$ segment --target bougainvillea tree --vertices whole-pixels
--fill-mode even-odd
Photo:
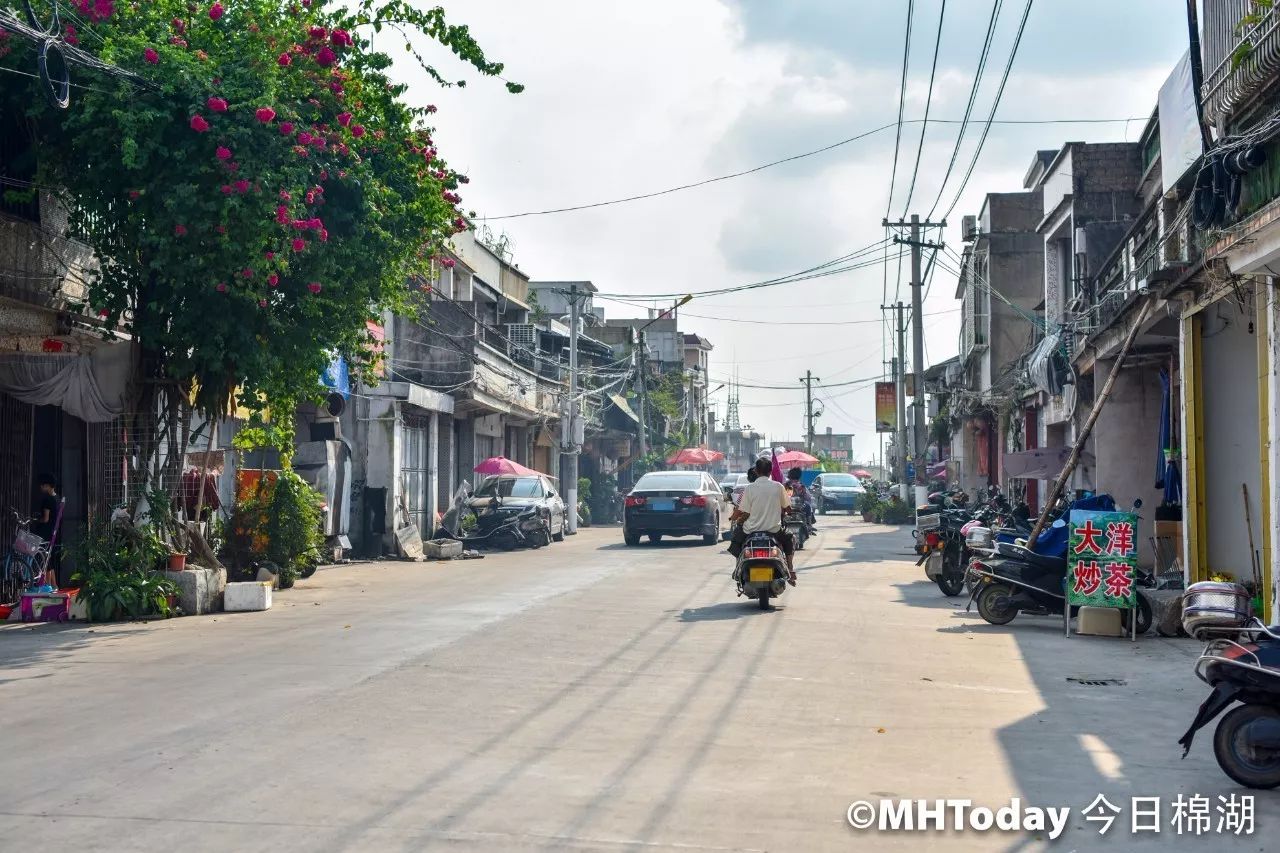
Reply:
[[[365,321],[401,304],[408,280],[425,273],[442,244],[467,225],[459,208],[462,177],[446,164],[432,137],[432,106],[410,107],[405,86],[388,76],[392,60],[371,43],[394,36],[438,84],[453,85],[425,59],[425,43],[442,47],[483,75],[500,77],[503,67],[487,59],[464,27],[449,25],[440,9],[420,10],[398,0],[335,4],[314,0],[140,0],[75,0],[63,38],[132,75],[102,74],[74,66],[71,108],[55,110],[38,91],[39,82],[0,74],[0,110],[24,116],[38,164],[38,183],[64,196],[75,236],[95,249],[100,266],[90,285],[88,310],[109,330],[122,330],[138,340],[143,355],[136,411],[156,410],[154,386],[171,387],[209,416],[225,414],[235,401],[285,410],[317,389],[319,375],[335,350],[359,365],[371,346]],[[8,39],[4,65],[31,68],[34,50]]]

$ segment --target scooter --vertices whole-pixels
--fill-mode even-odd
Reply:
[[[787,564],[785,555],[769,533],[757,532],[748,535],[738,558],[733,574],[739,595],[756,599],[761,610],[769,609],[769,599],[778,597],[786,590]]]
[[[1201,705],[1190,727],[1178,742],[1184,747],[1183,758],[1188,754],[1196,732],[1227,710],[1216,728],[1213,741],[1214,755],[1221,769],[1236,782],[1249,788],[1270,789],[1280,786],[1280,634],[1255,618],[1239,641],[1220,638],[1209,643],[1195,665],[1196,675],[1214,689]]]
[[[802,550],[810,534],[803,504],[798,509],[793,502],[792,508],[783,512],[783,527],[793,538],[796,550]]]

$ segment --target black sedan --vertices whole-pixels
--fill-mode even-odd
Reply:
[[[623,539],[628,546],[638,545],[641,537],[647,535],[652,543],[659,542],[663,536],[701,536],[704,544],[711,545],[719,542],[723,507],[723,494],[711,475],[694,471],[671,471],[645,473],[625,499]]]
[[[818,512],[823,515],[829,510],[846,510],[852,515],[858,510],[858,503],[865,490],[856,478],[846,473],[826,472],[819,475],[811,486],[810,491]]]

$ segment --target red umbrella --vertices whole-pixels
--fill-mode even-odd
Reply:
[[[857,469],[852,472],[854,477],[861,478],[871,478],[872,476],[869,472],[864,469]]]
[[[705,448],[684,448],[668,459],[668,464],[704,465],[726,458],[723,453]]]
[[[817,464],[819,459],[802,451],[796,450],[790,450],[777,454],[776,459],[779,464],[785,466],[800,466]]]
[[[485,459],[473,468],[474,472],[486,475],[510,475],[521,476],[536,475],[540,473],[502,456]]]

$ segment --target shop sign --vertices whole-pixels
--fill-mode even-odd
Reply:
[[[1131,513],[1083,511],[1074,510],[1070,513],[1068,559],[1068,603],[1072,606],[1131,608],[1136,606],[1137,516]]]
[[[897,428],[897,409],[896,388],[894,382],[876,382],[875,387],[875,409],[876,429],[877,433],[895,433]]]

